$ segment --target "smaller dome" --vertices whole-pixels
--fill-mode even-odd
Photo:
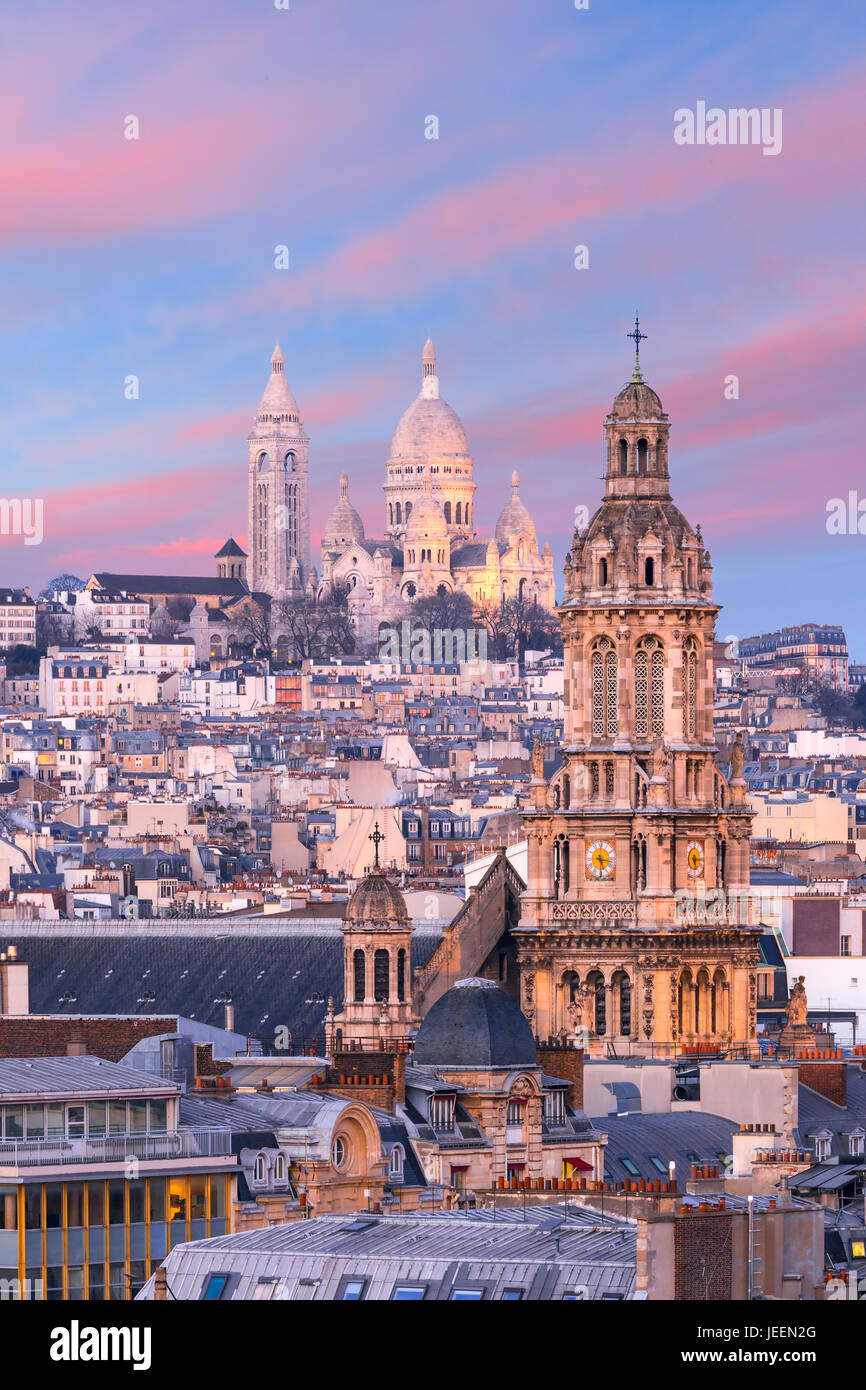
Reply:
[[[363,541],[365,537],[362,519],[356,509],[351,505],[348,495],[348,476],[344,471],[340,479],[340,498],[328,519],[324,528],[322,544],[324,549],[350,545]]]
[[[400,890],[389,881],[381,871],[372,871],[361,883],[352,895],[348,903],[344,920],[347,925],[364,926],[409,926],[409,918],[404,897]]]
[[[532,517],[519,497],[519,475],[515,469],[511,477],[512,496],[510,501],[502,511],[496,523],[495,532],[496,540],[504,544],[508,542],[509,537],[516,535],[528,536],[532,542],[536,542],[536,533]]]
[[[655,391],[642,380],[633,379],[624,386],[614,399],[608,418],[626,420],[666,419],[660,398]]]
[[[420,499],[412,505],[409,518],[405,525],[406,539],[433,539],[447,537],[448,528],[442,507],[432,494],[432,482],[428,474],[423,479],[423,490]]]
[[[470,1070],[482,1067],[516,1068],[536,1065],[536,1048],[532,1030],[523,1012],[493,980],[472,976],[458,982],[438,1000],[424,1019],[417,1035],[412,1061],[419,1066],[427,1065]]]

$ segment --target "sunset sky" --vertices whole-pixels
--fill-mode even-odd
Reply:
[[[2,537],[2,582],[40,588],[59,571],[213,572],[213,553],[228,535],[246,540],[246,438],[278,339],[310,439],[314,554],[343,469],[369,534],[382,534],[384,465],[395,421],[419,389],[421,351],[428,333],[436,345],[442,394],[463,419],[476,465],[478,533],[489,536],[517,466],[526,503],[561,572],[575,505],[598,505],[603,414],[630,371],[634,349],[625,336],[640,309],[644,373],[670,413],[673,495],[710,546],[722,637],[810,620],[845,624],[853,659],[866,661],[866,536],[828,536],[827,501],[854,491],[866,502],[864,374],[866,17],[862,0],[815,5],[812,0],[594,0],[581,12],[568,0],[297,0],[284,12],[268,0],[151,0],[141,5],[49,3],[7,6],[0,63],[0,377],[4,495],[44,497],[44,544]],[[775,158],[755,146],[676,146],[673,112],[697,105],[783,109],[783,149]],[[289,245],[291,269],[274,269],[274,246]],[[124,399],[124,378],[140,377],[140,399]],[[589,246],[589,269],[574,269],[575,245]],[[140,140],[124,139],[124,118],[138,116]],[[724,399],[726,375],[739,376],[739,400]],[[439,118],[439,140],[424,137],[427,116]]]

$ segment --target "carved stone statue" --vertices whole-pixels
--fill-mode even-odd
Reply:
[[[742,740],[742,734],[738,732],[731,750],[731,757],[730,770],[732,779],[737,779],[742,778],[744,761],[744,746]]]
[[[537,735],[536,735],[533,742],[531,756],[531,766],[533,779],[543,779],[543,766],[544,760],[543,747]]]
[[[660,735],[654,739],[652,747],[652,774],[654,778],[667,778],[669,758],[663,739]]]
[[[807,1019],[807,999],[804,984],[805,977],[801,975],[796,981],[791,991],[790,997],[786,1007],[786,1017],[788,1025],[800,1027],[806,1025]]]

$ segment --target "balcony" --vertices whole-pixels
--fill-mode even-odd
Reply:
[[[184,1130],[161,1134],[129,1134],[104,1137],[9,1141],[0,1142],[0,1168],[9,1167],[52,1166],[59,1164],[120,1163],[133,1159],[148,1161],[225,1156],[231,1154],[231,1134],[220,1129]]]

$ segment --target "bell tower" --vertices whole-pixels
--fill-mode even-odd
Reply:
[[[352,895],[348,903],[343,927],[344,945],[344,989],[342,1011],[328,1022],[328,1045],[331,1050],[338,1035],[341,1047],[388,1048],[419,1026],[419,1020],[413,1011],[411,979],[411,924],[403,895],[386,877],[379,864],[379,846],[385,838],[377,821],[370,837],[374,844],[375,865]]]
[[[269,380],[257,409],[254,427],[248,437],[248,550],[247,582],[251,590],[289,598],[304,591],[310,575],[310,545],[308,479],[308,438],[304,432],[296,402],[286,377],[283,357],[278,343],[272,356]]]
[[[618,1052],[675,1052],[686,1046],[753,1042],[755,1035],[757,932],[749,927],[749,814],[739,767],[729,783],[716,766],[713,721],[712,654],[717,605],[713,602],[711,560],[700,536],[671,500],[668,466],[669,421],[658,396],[643,380],[638,354],[643,335],[635,322],[636,361],[632,377],[618,393],[604,423],[606,464],[604,499],[584,532],[576,532],[566,563],[561,617],[564,644],[565,712],[561,765],[548,785],[536,764],[527,816],[528,879],[518,931],[522,1002],[541,1038],[574,1032],[576,1018],[600,1047],[613,1040]]]

